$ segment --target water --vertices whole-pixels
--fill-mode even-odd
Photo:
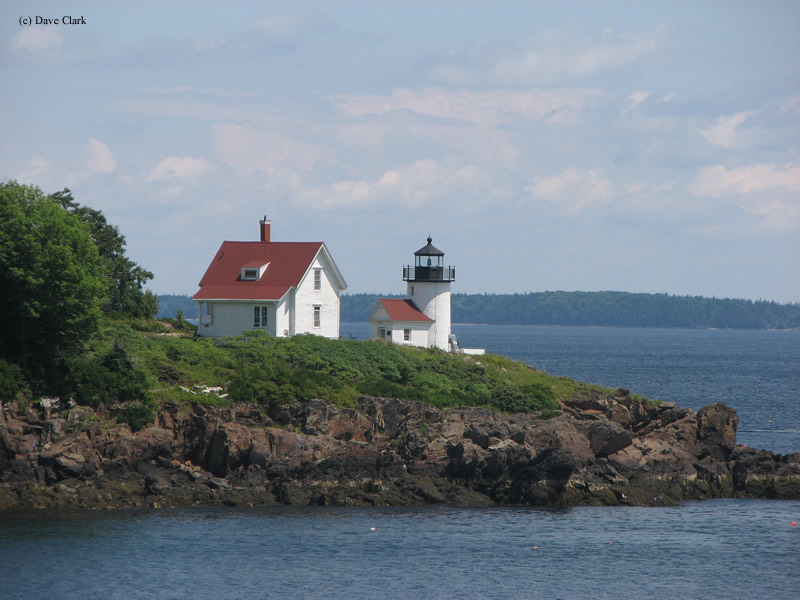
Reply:
[[[797,598],[800,593],[800,528],[790,525],[800,519],[800,502],[722,500],[687,504],[678,508],[578,508],[567,510],[516,508],[458,509],[439,507],[413,509],[313,508],[157,510],[102,513],[71,513],[5,518],[0,523],[0,594],[5,599],[68,598],[97,599],[238,598],[572,598]]]
[[[800,595],[800,525],[800,501],[716,500],[671,508],[583,507],[566,510],[523,508],[458,509],[441,507],[383,509],[333,508],[202,509],[0,514],[0,599],[101,598],[195,598],[535,598],[722,598],[797,599]],[[629,387],[633,392],[695,408],[714,401],[727,401],[740,415],[739,441],[778,452],[800,451],[800,388],[800,332],[666,330],[455,325],[454,329],[464,347],[483,347],[557,374],[612,387]],[[341,331],[366,338],[367,324],[344,324]]]

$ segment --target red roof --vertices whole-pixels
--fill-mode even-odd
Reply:
[[[319,251],[323,246],[323,242],[250,242],[224,241],[199,283],[201,288],[192,298],[200,300],[207,299],[278,300],[283,297],[290,288],[298,285]],[[258,281],[241,280],[241,268],[246,267],[260,266],[270,263]]]
[[[391,321],[434,321],[420,311],[410,299],[380,299],[380,301],[387,312]]]

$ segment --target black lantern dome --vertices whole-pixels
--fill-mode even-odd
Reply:
[[[450,282],[455,280],[455,268],[451,266],[444,266],[443,262],[444,252],[432,245],[432,239],[429,235],[427,239],[427,245],[421,248],[414,253],[415,257],[415,262],[414,266],[404,266],[403,273],[403,280],[412,282],[416,281],[421,282],[429,281],[434,282]]]

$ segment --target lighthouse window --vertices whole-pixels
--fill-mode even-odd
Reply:
[[[407,328],[408,329],[404,329],[404,341],[410,341],[410,332],[411,330]]]

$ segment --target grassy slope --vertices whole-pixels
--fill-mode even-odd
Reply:
[[[484,406],[506,412],[544,411],[549,415],[559,408],[559,401],[595,389],[606,395],[610,391],[562,377],[556,377],[496,354],[477,357],[453,355],[434,349],[404,347],[376,340],[333,340],[307,335],[290,338],[273,338],[261,332],[220,340],[192,338],[190,334],[169,334],[141,331],[143,323],[108,321],[92,350],[99,355],[106,353],[115,342],[126,349],[136,367],[147,373],[153,398],[162,401],[203,401],[219,405],[242,400],[268,406],[319,397],[346,408],[355,406],[359,395],[391,397],[427,402],[441,408],[460,406]],[[179,389],[195,385],[222,386],[230,396],[220,400],[214,396],[196,396]],[[151,324],[144,328],[157,329]]]

